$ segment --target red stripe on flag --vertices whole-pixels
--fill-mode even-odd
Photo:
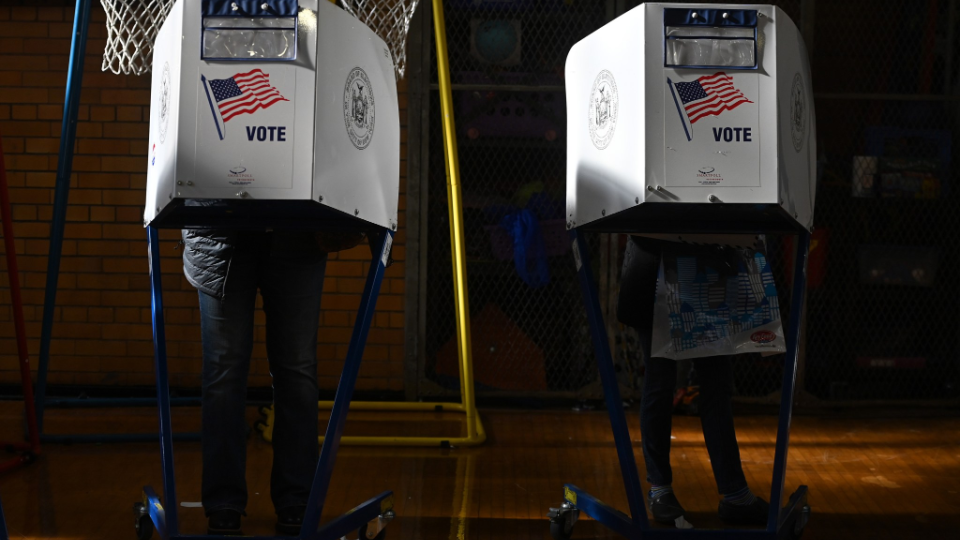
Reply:
[[[241,91],[241,95],[222,102],[218,105],[223,121],[225,122],[241,114],[248,114],[260,109],[264,109],[280,101],[290,101],[279,93],[277,89],[270,84],[269,77],[259,69],[255,69],[248,72],[235,75],[233,79]]]
[[[240,83],[237,85],[243,90],[249,90],[265,88],[273,88],[269,81],[259,80],[255,81]]]
[[[715,81],[720,80],[728,80],[732,81],[732,77],[723,72],[719,72],[715,74],[710,76],[704,76],[697,79],[702,84],[708,84]]]
[[[238,82],[238,86],[243,90],[249,90],[263,88],[271,88],[269,81],[261,80],[247,82],[239,83]]]
[[[231,118],[237,115],[233,112],[240,110],[244,110],[255,104],[259,104],[264,108],[268,107],[280,101],[288,101],[288,100],[278,95],[263,100],[259,100],[252,97],[248,100],[236,103],[232,106],[225,109],[221,109],[221,114],[226,118]]]
[[[229,109],[239,103],[248,101],[252,99],[259,100],[264,100],[276,96],[283,98],[274,88],[272,91],[266,91],[258,93],[253,93],[249,92],[245,93],[241,96],[238,96],[239,99],[234,99],[228,102],[223,102],[221,105],[221,109]]]
[[[255,69],[249,72],[238,74],[234,76],[234,80],[238,80],[238,78],[244,78],[252,76],[258,76],[256,75],[267,77],[261,69]]]
[[[229,114],[224,116],[223,120],[224,122],[238,115],[246,113],[251,113],[259,109],[264,109],[280,101],[289,101],[284,98],[276,98],[269,101],[263,102],[258,101],[241,108],[235,109]]]
[[[688,114],[693,115],[697,113],[702,109],[711,107],[717,103],[728,103],[739,100],[743,100],[749,102],[741,93],[737,92],[735,93],[731,93],[725,96],[711,96],[709,99],[698,102],[686,108]]]
[[[221,106],[220,109],[222,114],[226,114],[239,107],[245,106],[251,103],[255,103],[257,101],[255,97],[249,94],[245,94],[238,99],[231,102],[231,103]]]
[[[709,97],[686,105],[685,109],[691,124],[704,117],[717,115],[726,110],[732,110],[745,103],[752,103],[733,84],[732,77],[722,72],[719,72],[713,75],[700,77],[698,81]]]
[[[741,98],[731,102],[723,102],[716,104],[716,106],[701,111],[695,114],[690,116],[690,120],[691,124],[706,116],[714,116],[718,115],[725,110],[732,110],[744,103],[753,103],[745,98]]]

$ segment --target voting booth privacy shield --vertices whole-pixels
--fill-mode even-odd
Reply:
[[[809,63],[799,30],[781,9],[767,5],[673,4],[647,3],[628,12],[572,46],[566,65],[568,137],[566,218],[587,313],[629,506],[629,516],[604,503],[580,487],[567,483],[562,506],[550,510],[551,534],[555,540],[568,540],[581,510],[627,538],[796,538],[801,534],[809,516],[806,486],[800,486],[782,506],[805,280],[805,267],[815,200],[816,144],[814,111]],[[753,236],[765,233],[797,234],[800,238],[793,274],[793,284],[769,512],[765,528],[698,530],[681,517],[672,529],[650,527],[595,283],[590,272],[590,258],[578,233],[583,230],[638,234],[685,242],[750,245]]]
[[[619,17],[572,47],[566,62],[566,84],[568,115],[567,219],[571,228],[589,225],[611,231],[675,232],[705,229],[717,232],[793,231],[812,228],[816,165],[815,122],[809,62],[798,29],[780,8],[759,5],[646,4]]]
[[[393,517],[392,492],[383,492],[319,527],[320,521],[362,355],[397,224],[400,151],[399,118],[394,62],[386,43],[357,19],[325,0],[177,0],[157,34],[153,57],[147,189],[144,217],[150,248],[152,306],[163,475],[163,499],[148,485],[134,508],[138,537],[148,539],[155,528],[162,538],[199,538],[179,533],[165,345],[158,228],[199,228],[271,230],[296,228],[340,232],[366,232],[370,240],[372,259],[299,534],[302,539],[333,540],[358,530],[361,538],[384,538],[386,523]]]
[[[235,208],[224,217],[247,216],[231,221],[241,225],[251,214],[289,221],[350,217],[395,231],[399,190],[400,132],[394,61],[385,42],[357,19],[325,0],[181,0],[175,3],[157,36],[153,59],[147,190],[144,224],[165,227],[193,226],[216,213],[208,209],[198,214],[197,205],[209,208],[211,199]]]

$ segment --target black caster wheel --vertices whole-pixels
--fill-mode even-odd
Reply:
[[[136,515],[135,528],[138,540],[150,540],[154,531],[154,526],[149,514],[142,503],[139,502],[134,504],[134,511]]]
[[[809,520],[811,510],[808,504],[801,509],[800,515],[797,517],[792,530],[791,538],[794,540],[799,540],[801,537]]]
[[[579,510],[566,501],[560,508],[550,508],[547,516],[550,521],[550,534],[553,540],[570,540],[574,525],[579,517]]]
[[[570,540],[572,535],[572,526],[569,530],[565,530],[564,523],[560,522],[550,522],[550,534],[553,540]]]
[[[386,535],[386,529],[381,529],[379,533],[375,536],[371,538],[367,538],[367,530],[368,524],[363,524],[359,530],[359,535],[358,540],[384,540]]]

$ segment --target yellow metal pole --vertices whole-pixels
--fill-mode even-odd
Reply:
[[[350,411],[391,412],[403,412],[464,413],[466,417],[474,418],[473,428],[474,432],[461,437],[411,436],[343,436],[340,441],[342,445],[376,446],[475,446],[483,443],[487,437],[481,420],[474,410],[469,410],[461,403],[399,402],[377,402],[355,401],[350,404]],[[276,414],[272,405],[260,409],[263,419],[257,421],[255,426],[265,441],[272,442],[272,432]],[[319,401],[319,410],[328,410],[332,408],[333,401]],[[322,444],[324,437],[320,436],[318,441]]]
[[[443,128],[449,213],[451,233],[452,259],[457,335],[460,366],[461,397],[467,416],[468,438],[475,434],[476,409],[474,395],[470,329],[470,321],[463,228],[463,215],[460,179],[449,67],[444,14],[442,0],[433,0],[433,12]]]
[[[467,540],[470,520],[470,504],[471,484],[475,474],[474,453],[468,453],[458,456],[457,466],[456,481],[450,527],[449,540]]]
[[[449,211],[455,296],[455,306],[458,346],[461,403],[385,402],[351,402],[350,410],[381,411],[423,411],[464,413],[466,418],[466,433],[463,437],[369,436],[345,436],[341,438],[341,445],[379,446],[475,446],[483,443],[486,438],[485,429],[476,409],[473,378],[468,297],[466,281],[465,250],[463,243],[463,216],[455,128],[452,109],[452,97],[442,0],[433,0],[434,26],[437,46],[438,68],[443,125]],[[273,405],[260,409],[264,419],[257,422],[256,428],[266,442],[271,442],[274,419],[274,409]],[[319,409],[330,409],[333,403],[329,401],[319,401]]]

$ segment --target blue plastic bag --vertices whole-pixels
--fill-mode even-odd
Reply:
[[[542,287],[548,283],[550,278],[545,246],[538,220],[528,208],[503,216],[500,224],[509,234],[513,240],[514,262],[518,274],[525,283],[534,288]]]

